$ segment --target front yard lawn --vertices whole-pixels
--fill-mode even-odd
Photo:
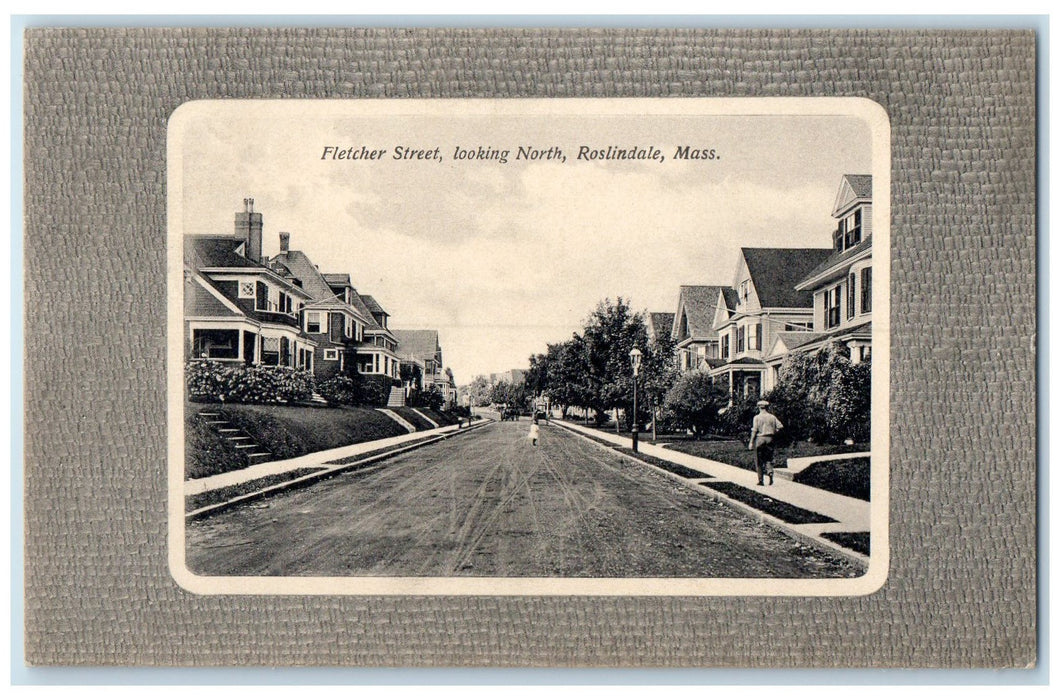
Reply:
[[[727,440],[687,440],[667,444],[667,448],[753,471],[754,467],[754,452],[749,450],[745,441]],[[823,445],[802,441],[775,449],[774,466],[785,467],[787,458],[840,454],[869,451],[869,443],[858,443],[851,445]]]
[[[265,450],[271,453],[269,461],[285,459],[352,444],[407,434],[405,429],[389,417],[378,411],[364,408],[324,408],[297,406],[201,404],[188,402],[186,406],[186,478],[201,478],[242,468],[246,466],[238,454],[197,414],[201,411],[215,412],[232,427],[243,431]]]
[[[823,461],[812,464],[794,476],[795,482],[866,501],[870,501],[870,460],[867,456],[848,459]]]

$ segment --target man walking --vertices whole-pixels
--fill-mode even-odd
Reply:
[[[784,427],[777,417],[768,411],[769,402],[761,399],[757,404],[758,413],[753,419],[750,439],[748,449],[755,451],[755,465],[759,486],[763,485],[763,473],[769,476],[769,486],[774,484],[774,472],[772,463],[774,452],[773,443],[776,433]]]

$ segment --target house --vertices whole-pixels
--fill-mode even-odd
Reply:
[[[675,342],[675,357],[678,370],[688,371],[720,365],[721,352],[719,335],[714,326],[714,319],[719,301],[727,288],[717,285],[681,285],[676,313],[672,314],[671,337]]]
[[[711,366],[710,375],[727,383],[731,394],[753,397],[771,389],[776,376],[767,370],[766,358],[781,333],[806,332],[813,328],[813,293],[795,289],[796,284],[821,265],[833,252],[828,248],[741,248],[731,288],[718,291],[713,326],[718,335],[721,362]]]
[[[521,369],[512,369],[497,373],[491,373],[489,376],[490,384],[495,385],[501,382],[505,382],[511,384],[520,384],[525,382],[527,370]]]
[[[424,391],[434,386],[445,397],[447,407],[455,400],[456,387],[451,371],[444,367],[438,332],[437,330],[393,330],[392,334],[397,340],[397,352],[402,365],[419,368],[421,376],[421,387]],[[405,381],[406,394],[414,388],[410,379]]]
[[[253,211],[253,199],[244,199],[244,211],[235,214],[235,229],[232,235],[190,235],[185,237],[184,262],[184,334],[186,359],[203,358],[236,363],[274,365],[314,371],[319,339],[304,332],[299,314],[313,299],[313,294],[304,288],[302,279],[286,267],[272,266],[262,254],[262,214]]]
[[[645,324],[649,342],[656,343],[664,338],[670,338],[672,331],[673,321],[675,314],[667,312],[648,312],[645,317]]]
[[[798,293],[812,295],[812,326],[808,331],[782,334],[773,343],[767,360],[775,376],[788,353],[814,351],[831,342],[838,342],[849,348],[851,361],[857,363],[870,358],[872,346],[872,179],[870,175],[848,174],[842,177],[831,215],[837,222],[832,235],[833,245],[827,258],[811,269],[795,283],[794,288]]]
[[[360,299],[351,284],[332,284],[304,252],[290,249],[290,233],[280,232],[280,252],[268,262],[273,269],[286,271],[301,281],[302,290],[311,297],[302,308],[302,332],[315,342],[314,366],[317,377],[349,376],[353,372],[359,346],[365,338],[365,328],[371,322],[371,315],[360,304]]]

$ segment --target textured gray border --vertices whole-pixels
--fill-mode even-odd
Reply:
[[[1031,32],[660,30],[37,29],[27,32],[25,72],[25,514],[25,642],[30,665],[563,665],[839,667],[1022,667],[1035,661],[1035,401],[1035,38]],[[165,129],[167,116],[185,100],[223,97],[536,97],[848,95],[872,98],[889,111],[893,138],[891,576],[880,593],[855,599],[697,598],[487,598],[199,597],[180,590],[169,577],[166,564],[165,395]]]

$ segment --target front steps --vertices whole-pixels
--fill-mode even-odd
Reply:
[[[405,395],[403,387],[392,387],[387,402],[387,408],[401,407],[405,406]]]
[[[206,420],[207,424],[224,439],[230,443],[234,448],[242,453],[249,466],[269,461],[271,453],[256,443],[252,437],[240,429],[232,427],[228,421],[222,418],[221,413],[209,411],[200,411],[198,415]]]

